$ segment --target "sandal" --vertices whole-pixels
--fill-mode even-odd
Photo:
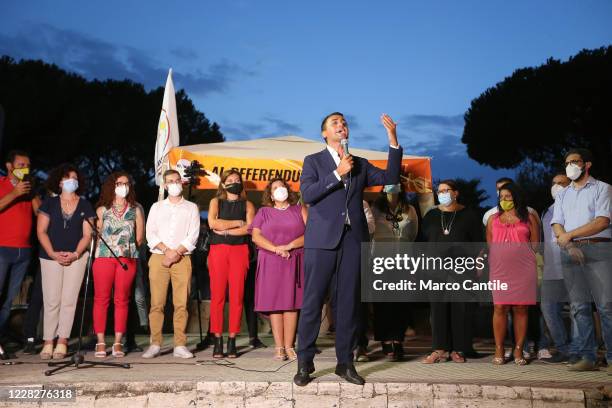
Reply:
[[[292,361],[296,360],[298,357],[294,347],[285,347],[285,352],[288,359]]]
[[[456,363],[465,363],[466,360],[462,352],[453,351],[452,353],[451,351],[450,358],[451,360]]]
[[[41,351],[39,355],[42,360],[49,360],[52,358],[53,352],[53,344],[45,344]]]
[[[504,365],[506,362],[505,354],[502,354],[502,356],[501,357],[497,356],[494,357],[491,362],[494,365]],[[496,350],[501,349],[503,353],[506,353],[505,352],[503,346],[501,347],[497,347],[496,345]]]
[[[449,357],[447,352],[443,352],[441,353],[437,351],[433,351],[433,352],[422,360],[421,363],[426,364],[431,364],[444,362],[448,361]]]
[[[94,354],[94,357],[99,358],[105,358],[107,354],[106,353],[106,347],[105,343],[96,343],[96,350]],[[99,350],[98,347],[99,346],[104,346],[104,348],[103,350]]]
[[[285,352],[285,348],[283,347],[275,347],[276,352],[274,358],[276,360],[285,361],[287,358],[287,356]]]
[[[53,359],[63,359],[66,357],[67,351],[67,344],[62,343],[58,343],[55,348],[53,352]]]
[[[122,343],[114,343],[112,347],[112,356],[117,358],[121,358],[125,356],[125,354],[122,349]]]
[[[516,351],[520,352],[520,357],[514,357],[514,363],[518,366],[523,366],[528,364],[528,362],[523,356],[522,348],[515,347],[515,353]]]
[[[297,353],[295,352],[295,348],[291,347],[285,347],[285,352],[287,355],[287,359],[292,360],[290,361],[297,360]]]

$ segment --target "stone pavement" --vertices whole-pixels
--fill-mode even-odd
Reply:
[[[178,406],[287,407],[435,407],[439,406],[490,407],[607,407],[612,393],[612,378],[604,370],[584,373],[572,373],[563,365],[548,365],[537,361],[521,368],[511,363],[501,366],[490,365],[491,344],[476,344],[483,357],[460,364],[449,362],[431,365],[420,364],[419,360],[429,349],[427,339],[414,339],[406,343],[406,362],[386,362],[377,343],[373,344],[370,363],[356,363],[359,373],[367,379],[364,387],[348,384],[334,375],[335,360],[333,338],[321,336],[318,343],[323,352],[315,358],[316,380],[307,387],[294,387],[291,381],[297,362],[280,362],[272,359],[273,348],[252,350],[246,347],[246,338],[239,338],[241,357],[234,360],[212,360],[212,349],[198,352],[193,360],[174,359],[170,344],[165,349],[167,354],[152,360],[141,359],[139,354],[130,354],[120,361],[133,364],[131,369],[100,367],[71,368],[49,377],[43,375],[47,367],[37,356],[18,355],[14,365],[0,365],[0,386],[49,385],[76,385],[79,395],[77,403],[65,403],[71,407],[117,406],[128,407]],[[0,401],[0,406],[28,406],[23,404],[10,405]],[[190,345],[196,344],[199,339],[190,336]],[[86,358],[94,361],[93,352],[87,352]],[[264,343],[271,344],[272,338],[264,337]],[[146,339],[139,337],[139,343],[146,343]],[[116,361],[111,356],[104,361]],[[62,406],[55,403],[48,406]]]

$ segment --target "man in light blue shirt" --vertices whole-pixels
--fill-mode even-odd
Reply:
[[[563,307],[568,298],[567,291],[564,284],[561,259],[561,250],[557,243],[551,224],[554,208],[554,203],[542,213],[542,222],[544,249],[544,258],[543,275],[540,308],[548,330],[558,352],[548,358],[541,359],[547,363],[563,363],[568,361],[577,362],[578,339],[572,338],[571,345],[568,341],[568,337],[562,315]],[[560,191],[567,187],[571,181],[564,172],[555,175],[552,180],[551,193],[553,200],[557,198]]]
[[[612,375],[612,228],[610,224],[611,214],[612,186],[591,177],[592,153],[586,149],[572,149],[565,156],[566,175],[572,180],[571,184],[560,192],[555,201],[553,217],[550,222],[560,247],[565,285],[569,294],[573,324],[582,347],[580,351],[581,360],[569,367],[572,371],[588,371],[597,370],[596,361],[596,348],[594,340],[594,326],[591,307],[591,302],[595,303],[601,319],[602,335],[607,348],[608,374]]]

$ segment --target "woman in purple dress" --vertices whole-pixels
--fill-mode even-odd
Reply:
[[[284,179],[276,178],[270,181],[263,193],[262,206],[257,213],[250,227],[253,241],[258,246],[258,256],[255,289],[255,311],[269,315],[276,348],[275,358],[281,360],[297,358],[294,346],[299,310],[302,304],[303,288],[303,251],[305,224],[307,217],[306,208],[297,203],[297,196],[289,187]]]

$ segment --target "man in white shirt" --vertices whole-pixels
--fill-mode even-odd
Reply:
[[[501,188],[504,184],[511,183],[515,183],[512,179],[508,177],[502,177],[496,181],[496,190],[498,198],[499,196],[499,192]],[[486,228],[489,217],[497,213],[499,209],[497,205],[488,210],[484,215],[482,221]],[[527,207],[528,211],[534,215],[541,225],[540,219],[536,210],[530,207]]]
[[[149,317],[151,334],[150,345],[142,358],[152,358],[158,356],[163,342],[162,331],[164,316],[164,310],[169,281],[172,285],[172,294],[174,310],[173,320],[174,330],[174,357],[190,358],[194,355],[187,349],[185,331],[188,318],[187,304],[192,270],[190,255],[195,248],[200,228],[200,219],[197,205],[184,199],[182,195],[181,175],[175,170],[167,170],[163,176],[165,185],[168,192],[168,198],[162,201],[154,203],[150,210],[146,225],[146,234],[147,242],[152,254],[149,263],[149,273],[151,296],[151,306]]]

